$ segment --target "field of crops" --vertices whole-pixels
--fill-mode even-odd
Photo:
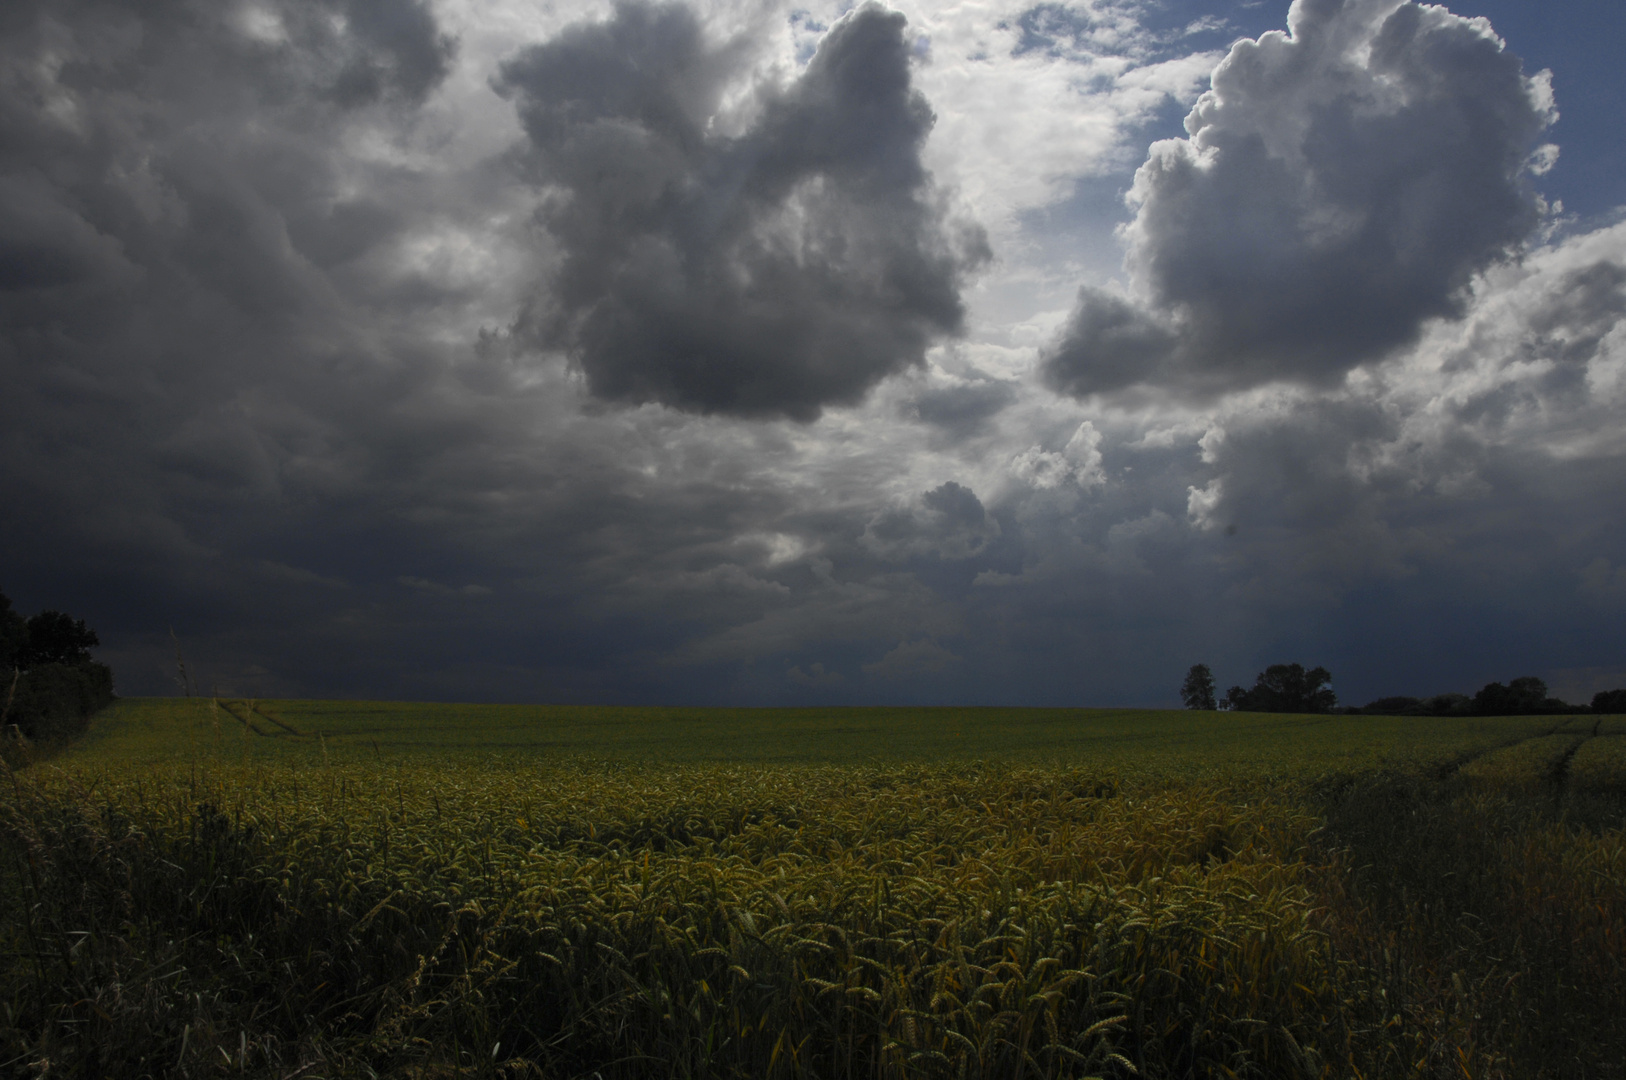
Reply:
[[[1626,719],[1589,717],[1404,719],[1084,710],[654,710],[138,700],[119,703],[67,754],[10,769],[0,801],[0,1069],[31,1076],[1057,1077],[1624,1077],[1626,1064]]]

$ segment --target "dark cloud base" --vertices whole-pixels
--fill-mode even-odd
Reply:
[[[535,178],[557,192],[544,209],[545,226],[562,249],[562,269],[522,324],[539,347],[562,350],[583,369],[595,396],[626,402],[656,401],[689,411],[812,420],[826,404],[855,404],[881,379],[921,363],[927,346],[962,329],[961,281],[989,257],[979,230],[951,220],[919,157],[934,117],[924,97],[912,88],[904,17],[871,4],[860,7],[832,27],[799,79],[786,90],[761,90],[752,106],[757,114],[744,133],[724,137],[708,131],[743,50],[738,42],[710,45],[689,8],[622,2],[609,22],[577,25],[505,65],[495,85],[516,100],[534,151]]]

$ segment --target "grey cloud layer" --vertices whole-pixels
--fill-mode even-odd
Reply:
[[[425,3],[316,3],[7,4],[0,48],[0,430],[7,588],[33,593],[56,590],[108,609],[150,624],[206,611],[214,628],[290,617],[288,585],[302,583],[313,601],[350,561],[346,542],[385,531],[360,510],[369,488],[386,489],[404,443],[431,454],[455,426],[443,415],[404,439],[396,409],[432,379],[419,338],[444,312],[448,293],[390,269],[385,254],[415,227],[426,199],[419,175],[350,151],[357,142],[407,126],[447,73],[456,51]],[[323,560],[298,548],[326,548]]]
[[[860,543],[880,494],[823,505],[831,490],[786,485],[794,451],[773,428],[753,433],[649,411],[586,413],[574,380],[527,352],[523,336],[475,330],[509,324],[549,245],[510,242],[534,197],[507,163],[436,154],[435,93],[457,51],[427,5],[40,4],[7,6],[0,50],[0,383],[0,576],[19,604],[80,610],[100,627],[125,691],[164,691],[165,624],[177,626],[193,663],[225,690],[463,696],[656,697],[727,683],[743,654],[701,644],[765,617],[783,624],[775,655],[796,655],[810,638],[870,661],[935,619],[941,601]],[[796,84],[763,98],[746,133],[724,140],[678,120],[695,172],[668,193],[679,206],[639,243],[678,238],[701,258],[700,228],[732,238],[728,258],[658,287],[705,292],[705,273],[737,276],[718,294],[724,338],[771,332],[805,364],[774,387],[772,369],[724,403],[725,385],[643,373],[695,406],[811,416],[825,401],[852,398],[959,324],[958,276],[983,257],[979,238],[948,225],[917,157],[931,111],[911,88],[902,18],[866,8],[838,24]],[[739,72],[727,46],[712,50],[684,10],[624,8],[615,22],[569,32],[505,70],[533,128],[548,84],[537,58],[572,55],[587,67],[575,90],[661,94],[676,86],[625,83],[625,39],[584,57],[583,45],[639,23],[669,45],[701,95],[714,94]],[[796,536],[791,557],[768,554],[752,537]],[[753,293],[748,274],[778,275],[785,291]],[[615,115],[579,141],[627,134]]]
[[[882,378],[921,363],[927,346],[962,327],[961,283],[989,254],[976,228],[952,222],[919,157],[934,117],[912,84],[904,17],[870,4],[837,22],[797,81],[785,91],[762,90],[745,132],[729,136],[709,130],[730,83],[740,43],[710,45],[689,8],[624,3],[607,22],[576,26],[505,65],[496,85],[515,98],[536,152],[538,177],[557,191],[542,213],[564,256],[557,277],[525,322],[539,345],[565,351],[584,370],[592,393],[611,400],[660,403],[698,412],[813,419],[826,404],[854,404]]]
[[[1050,385],[1080,396],[1146,383],[1211,393],[1278,380],[1332,384],[1352,367],[1414,341],[1426,319],[1459,314],[1471,276],[1527,239],[1539,218],[1527,166],[1538,135],[1554,117],[1544,81],[1525,77],[1520,62],[1482,25],[1437,8],[1388,0],[1298,0],[1290,15],[1290,35],[1277,31],[1236,44],[1187,120],[1189,139],[1155,143],[1130,192],[1137,214],[1126,230],[1131,298],[1087,287],[1064,335],[1045,360]]]
[[[1571,237],[1483,269],[1491,240],[1448,244],[1426,273],[1463,317],[1413,323],[1416,340],[1335,387],[1273,386],[1190,402],[1077,402],[993,361],[960,292],[982,255],[919,163],[933,108],[916,93],[917,49],[900,17],[872,7],[848,15],[790,81],[753,85],[762,37],[720,38],[702,10],[632,5],[522,47],[489,48],[429,4],[290,3],[8,4],[0,20],[0,584],[23,608],[66,607],[97,626],[125,693],[167,691],[173,623],[193,669],[222,692],[595,701],[1170,703],[1180,673],[1199,658],[1236,682],[1282,658],[1331,665],[1347,694],[1461,689],[1538,664],[1609,665],[1626,596],[1619,412],[1626,407],[1626,230]],[[1437,12],[1421,24],[1467,57],[1415,92],[1417,115],[1462,96],[1506,107],[1487,142],[1512,161],[1511,130],[1538,113],[1509,59]],[[1154,367],[1193,341],[1165,309],[1099,291],[1083,301],[1097,348]],[[1362,296],[1360,229],[1322,265],[1288,241],[1285,257]],[[1249,97],[1251,115],[1311,119],[1287,77]],[[484,156],[466,154],[461,128],[498,130]],[[1157,253],[1183,251],[1175,217],[1163,216]],[[974,340],[919,358],[964,323]]]

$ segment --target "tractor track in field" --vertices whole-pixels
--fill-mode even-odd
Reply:
[[[276,733],[264,730],[253,719],[257,716],[296,738],[307,738],[307,733],[302,732],[259,706],[256,702],[230,701],[217,701],[219,708],[235,719],[254,734],[266,737],[276,737]]]
[[[1437,781],[1447,781],[1466,766],[1488,755],[1537,739],[1558,733],[1556,725],[1539,733],[1518,737],[1462,753],[1436,765],[1430,772],[1431,778]]]
[[[1583,744],[1596,736],[1595,734],[1584,734],[1577,738],[1551,762],[1546,780],[1555,799],[1561,797],[1568,779],[1569,770],[1572,760]]]
[[[1590,730],[1577,730],[1565,731],[1566,724],[1560,723],[1532,734],[1511,739],[1462,753],[1432,767],[1427,775],[1436,782],[1448,781],[1466,766],[1489,755],[1529,742],[1555,735],[1570,734],[1576,736],[1569,744],[1548,762],[1543,777],[1543,784],[1554,799],[1561,799],[1567,787],[1572,763],[1576,755],[1587,742],[1597,738],[1626,737],[1626,732],[1602,732],[1602,719],[1593,722]]]
[[[1557,723],[1541,731],[1507,740],[1460,754],[1436,765],[1430,772],[1432,779],[1439,781],[1448,780],[1466,766],[1488,755],[1535,740],[1564,733],[1565,723]],[[1574,732],[1579,738],[1549,766],[1548,779],[1549,784],[1561,787],[1567,775],[1570,761],[1583,743],[1594,737],[1600,737],[1601,719],[1594,722],[1591,733]]]

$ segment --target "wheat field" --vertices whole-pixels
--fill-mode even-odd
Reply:
[[[0,989],[0,1065],[23,1076],[982,1077],[1605,1077],[1626,1075],[1626,724],[1617,718],[1396,719],[1088,710],[586,710],[190,700],[123,701],[63,755],[9,766],[0,808],[0,890],[6,905]]]

